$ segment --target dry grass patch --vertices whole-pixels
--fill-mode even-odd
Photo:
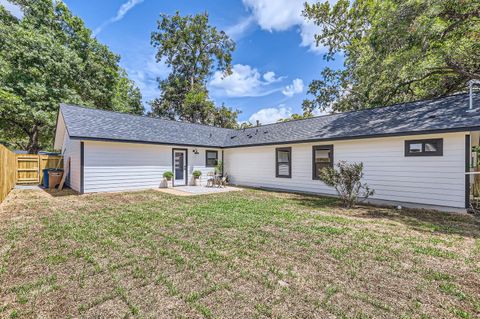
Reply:
[[[67,191],[56,196],[40,191],[16,191],[0,208],[0,317],[124,317],[161,318],[264,318],[313,317],[366,318],[476,318],[480,313],[480,222],[471,216],[424,211],[400,211],[371,207],[343,210],[333,199],[251,190],[194,197],[180,197],[153,191],[110,194],[77,195]]]

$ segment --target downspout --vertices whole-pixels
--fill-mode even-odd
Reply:
[[[469,86],[469,108],[467,112],[472,112],[476,110],[473,107],[473,86],[475,85],[479,85],[480,87],[480,80],[471,80],[468,82]]]
[[[471,162],[470,164],[471,154],[471,146],[470,135],[468,134],[466,135],[465,136],[465,208],[468,210],[470,207],[470,191],[471,193],[470,186],[471,188],[470,181],[470,176],[471,178],[470,172],[470,168]]]

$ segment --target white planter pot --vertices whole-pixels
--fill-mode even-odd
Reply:
[[[171,188],[172,186],[172,180],[169,181],[165,178],[164,178],[161,183],[160,186],[160,188]]]

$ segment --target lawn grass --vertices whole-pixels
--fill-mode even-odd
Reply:
[[[77,196],[67,191],[54,197],[42,191],[15,191],[0,209],[0,317],[11,318],[35,317],[54,318],[85,317],[202,318],[477,318],[480,313],[480,222],[471,216],[424,211],[399,211],[384,208],[364,207],[348,210],[340,208],[334,199],[253,190],[192,197],[179,197],[154,191]]]

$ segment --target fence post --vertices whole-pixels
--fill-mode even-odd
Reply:
[[[16,158],[15,154],[2,145],[0,145],[0,202],[2,202],[9,193],[16,183]]]

